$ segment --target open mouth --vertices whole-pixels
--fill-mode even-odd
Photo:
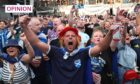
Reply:
[[[12,50],[8,52],[12,53],[15,51]]]
[[[101,41],[99,39],[96,41]]]
[[[73,45],[73,42],[68,42],[68,45]]]
[[[54,24],[54,26],[57,26],[57,24]]]
[[[98,42],[100,42],[100,39],[95,40]]]
[[[126,40],[129,40],[129,38],[126,38]]]

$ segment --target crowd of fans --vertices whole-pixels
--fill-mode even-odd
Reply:
[[[127,10],[120,9],[118,8],[115,15],[109,14],[108,12],[104,15],[87,15],[79,16],[77,11],[74,7],[70,10],[70,14],[67,16],[56,16],[52,15],[48,16],[49,15],[42,16],[30,17],[26,15],[22,16],[18,16],[18,17],[12,20],[1,20],[0,23],[0,84],[61,84],[126,84],[135,84],[139,84],[140,75],[138,75],[140,68],[140,16],[139,11],[136,13],[128,13]]]

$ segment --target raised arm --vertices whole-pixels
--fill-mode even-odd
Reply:
[[[27,54],[23,54],[25,55],[20,59],[26,63],[30,63],[34,56],[34,51],[28,40],[26,38],[25,34],[23,33],[21,34],[20,35],[20,39],[23,41],[27,51]]]
[[[103,51],[108,48],[111,42],[112,38],[112,34],[113,30],[110,30],[107,34],[103,39],[104,40],[101,40],[99,44],[91,48],[89,54],[91,55],[89,56],[94,56],[101,52],[102,51]]]
[[[68,22],[70,27],[71,26],[72,28],[73,24],[75,24],[77,22],[75,21],[74,20],[74,14],[76,11],[76,9],[72,8],[71,7],[70,13],[68,19],[69,17]]]
[[[49,49],[49,45],[40,41],[36,35],[31,29],[28,25],[29,21],[30,21],[30,17],[26,15],[24,16],[23,16],[19,18],[19,22],[28,40],[31,44],[37,47],[44,53],[46,53]]]

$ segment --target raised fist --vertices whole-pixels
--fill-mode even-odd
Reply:
[[[22,28],[27,28],[28,24],[30,20],[30,17],[28,15],[24,15],[24,16],[19,17],[19,24],[20,24]]]
[[[26,41],[27,39],[24,33],[22,33],[20,34],[20,38],[22,41]]]

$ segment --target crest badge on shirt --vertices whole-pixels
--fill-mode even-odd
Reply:
[[[77,60],[76,61],[75,59],[74,64],[76,68],[80,68],[81,64],[81,60],[79,59]]]

